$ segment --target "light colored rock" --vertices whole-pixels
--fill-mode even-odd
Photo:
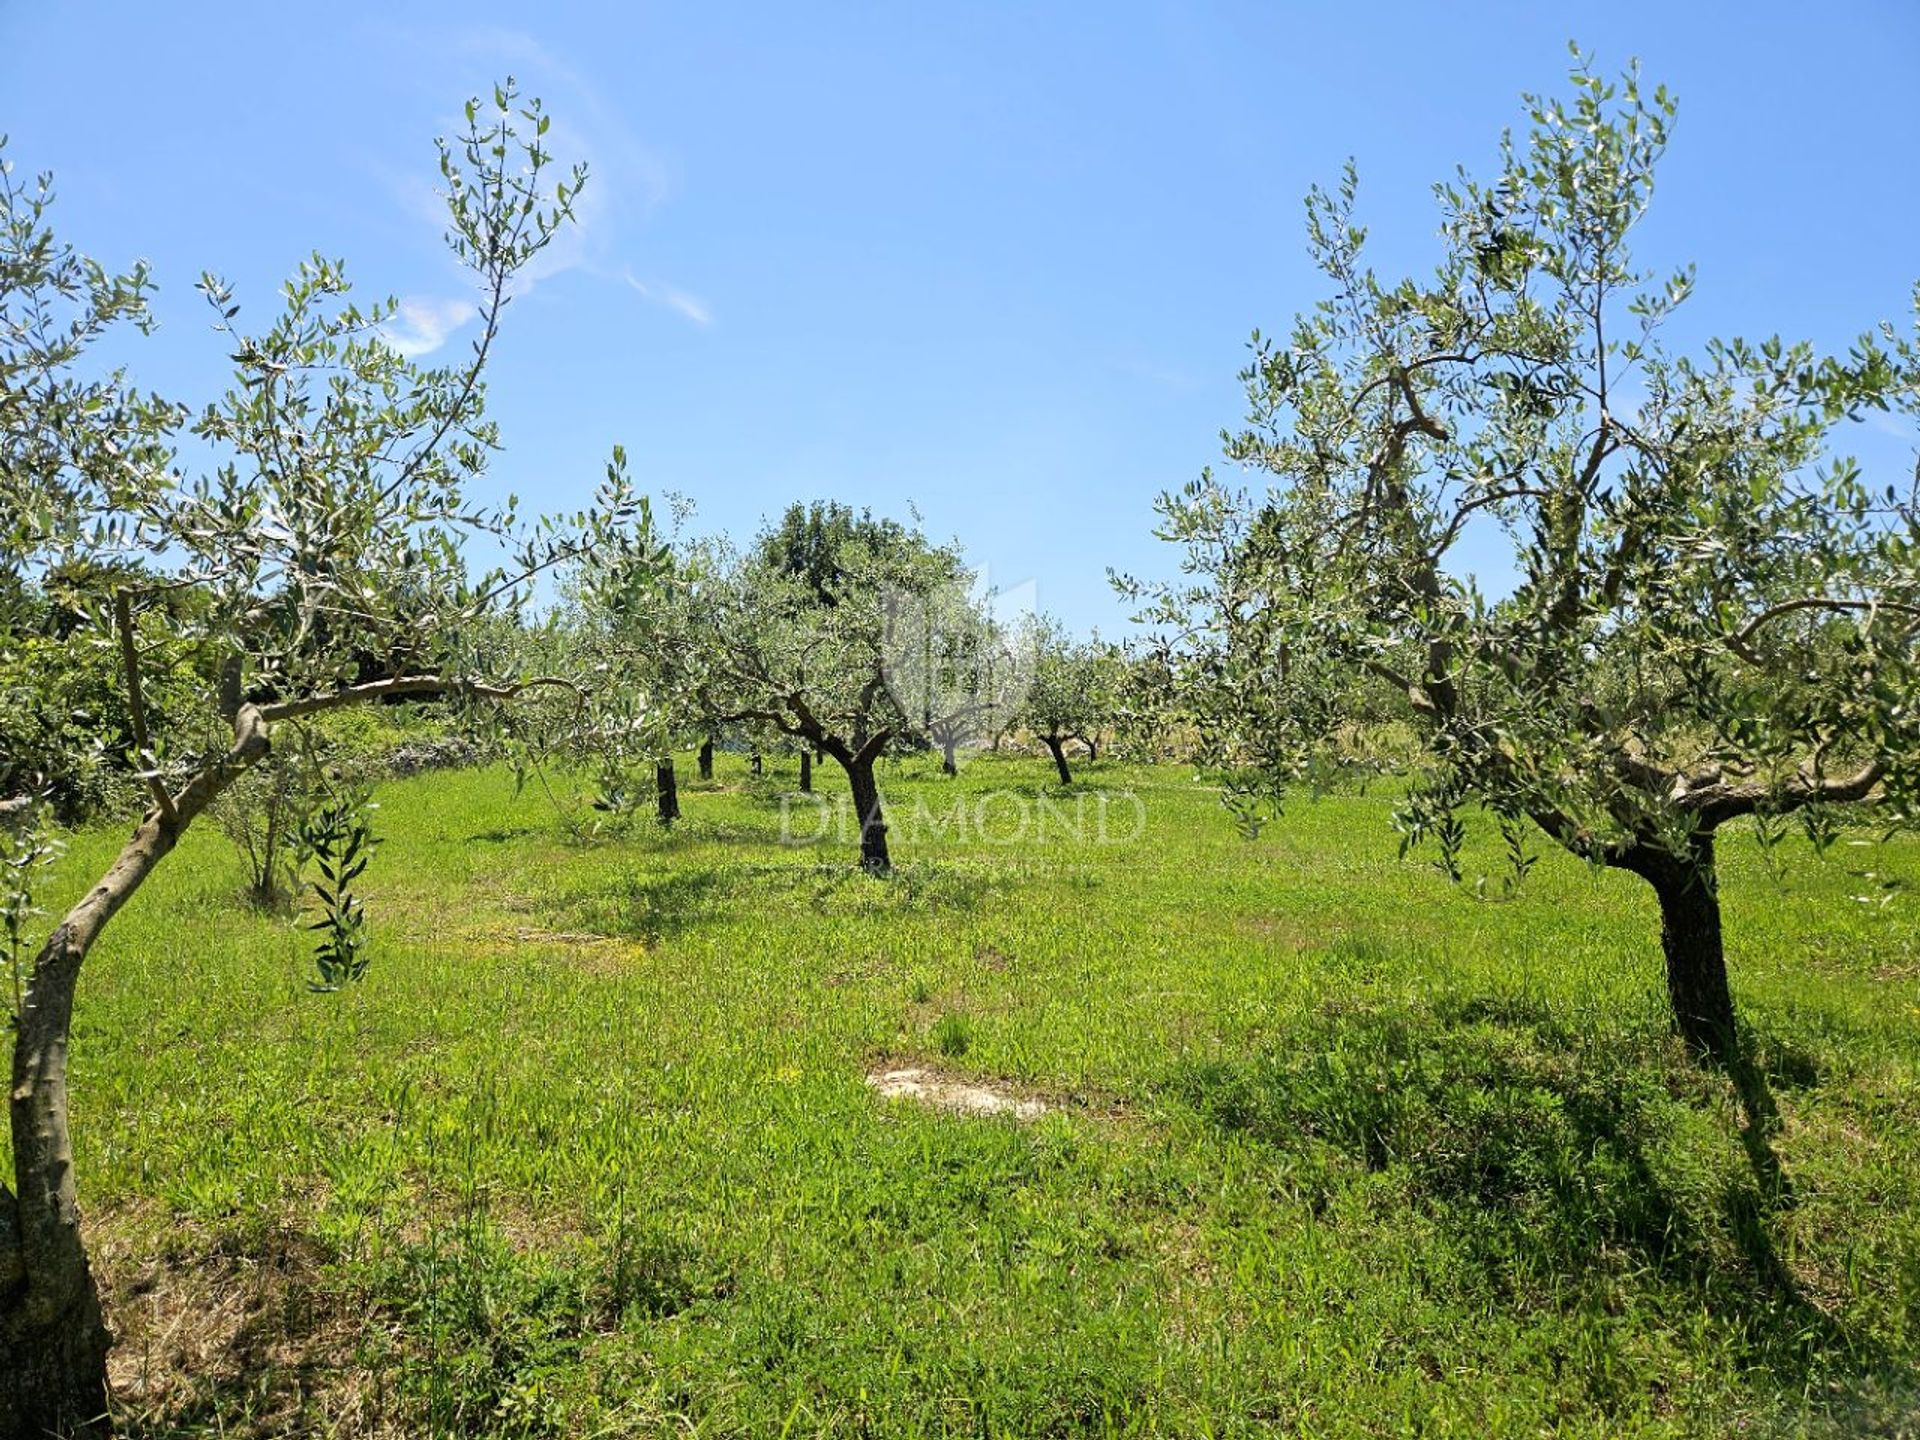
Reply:
[[[910,1100],[930,1107],[976,1116],[1011,1114],[1017,1119],[1030,1120],[1044,1113],[1048,1107],[1038,1099],[1020,1097],[988,1084],[965,1082],[918,1067],[878,1071],[867,1075],[867,1084],[883,1097]]]

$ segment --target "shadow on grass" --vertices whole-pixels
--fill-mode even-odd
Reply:
[[[535,827],[528,825],[502,826],[474,833],[468,837],[470,843],[491,845],[511,843],[525,838],[536,833]]]
[[[217,1434],[296,1434],[309,1406],[335,1389],[365,1314],[341,1302],[321,1277],[336,1255],[322,1242],[293,1230],[263,1226],[234,1228],[207,1237],[183,1230],[140,1267],[103,1266],[103,1298],[117,1338],[109,1357],[115,1434],[129,1440],[173,1440]]]
[[[686,869],[626,876],[609,889],[580,898],[569,916],[569,921],[595,933],[637,940],[651,948],[696,926],[723,918],[741,887],[738,872],[721,868]]]
[[[1432,1219],[1468,1275],[1516,1309],[1609,1306],[1629,1286],[1669,1313],[1709,1313],[1755,1369],[1771,1376],[1786,1393],[1808,1391],[1837,1373],[1887,1373],[1896,1363],[1879,1337],[1810,1301],[1781,1249],[1795,1194],[1771,1144],[1780,1126],[1763,1063],[1747,1055],[1731,1075],[1692,1066],[1660,1037],[1573,1028],[1533,999],[1442,997],[1421,1003],[1349,1004],[1312,1015],[1260,1055],[1186,1064],[1169,1081],[1172,1092],[1214,1126],[1285,1152],[1317,1212],[1354,1181],[1356,1168],[1392,1175],[1410,1202]]]
[[[657,946],[703,925],[721,922],[746,903],[805,910],[815,915],[881,918],[972,910],[1010,888],[1017,880],[992,866],[919,862],[904,863],[883,879],[861,871],[850,853],[845,860],[822,863],[728,863],[696,868],[683,863],[671,870],[646,870],[620,877],[609,885],[573,896],[564,905],[563,921],[569,927]]]
[[[898,863],[886,877],[876,878],[851,865],[827,864],[788,871],[808,889],[808,904],[820,914],[874,917],[976,910],[982,903],[1015,887],[1018,880],[993,864],[915,860]]]

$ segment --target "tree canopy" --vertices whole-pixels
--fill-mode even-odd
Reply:
[[[1409,841],[1433,839],[1453,866],[1464,804],[1482,804],[1509,826],[1531,824],[1579,856],[1648,877],[1662,899],[1673,998],[1682,1030],[1700,1048],[1726,1050],[1733,1025],[1720,955],[1712,844],[1714,829],[1739,816],[1819,818],[1833,804],[1871,800],[1905,820],[1920,776],[1920,729],[1911,702],[1920,607],[1920,519],[1912,477],[1865,477],[1844,451],[1846,421],[1916,401],[1913,346],[1889,328],[1837,356],[1778,340],[1713,342],[1695,357],[1671,352],[1661,329],[1692,288],[1691,270],[1649,273],[1631,255],[1675,109],[1664,89],[1645,94],[1633,72],[1613,83],[1578,64],[1567,98],[1529,98],[1526,132],[1504,140],[1497,174],[1439,186],[1443,256],[1430,276],[1384,279],[1368,265],[1354,172],[1307,200],[1308,241],[1328,294],[1280,339],[1256,334],[1247,371],[1248,424],[1228,438],[1227,458],[1267,482],[1251,492],[1208,474],[1162,502],[1163,534],[1183,549],[1191,582],[1160,588],[1150,604],[1202,728],[1245,806],[1257,808],[1314,771],[1364,690],[1387,694],[1421,738],[1426,758],[1401,819]],[[1462,544],[1474,532],[1502,537],[1512,560],[1511,584],[1473,572]]]
[[[145,270],[115,276],[58,241],[50,225],[51,186],[0,178],[0,538],[11,567],[42,580],[85,573],[70,639],[116,664],[121,718],[150,804],[113,863],[48,935],[15,993],[10,1111],[14,1186],[0,1186],[0,1349],[32,1361],[0,1371],[0,1435],[63,1431],[103,1412],[106,1335],[81,1235],[68,1117],[66,1055],[80,970],[95,940],[199,816],[271,752],[276,730],[343,707],[387,699],[440,697],[462,704],[510,700],[534,686],[575,682],[492,670],[491,627],[527,603],[535,576],[601,548],[649,553],[647,517],[616,455],[595,508],[570,519],[521,524],[516,505],[478,506],[467,489],[499,441],[484,408],[484,374],[517,278],[569,222],[584,172],[552,179],[547,114],[508,83],[466,106],[464,132],[438,149],[451,252],[475,277],[481,333],[463,364],[422,368],[386,341],[393,302],[357,306],[341,263],[315,255],[284,285],[280,314],[259,331],[243,328],[233,288],[209,274],[200,283],[235,370],[230,389],[199,410],[135,393],[119,371],[91,379],[86,352],[117,323],[147,324]],[[358,909],[348,888],[369,852],[365,827],[336,806],[326,869],[330,980],[359,974]],[[173,446],[180,426],[221,458],[209,472],[182,473]],[[161,654],[178,729],[160,730],[148,695]],[[476,536],[508,554],[508,563],[476,575],[465,547]]]

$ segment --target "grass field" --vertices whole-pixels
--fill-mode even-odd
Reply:
[[[1787,848],[1779,875],[1743,836],[1725,846],[1725,899],[1735,986],[1783,1118],[1775,1144],[1789,1188],[1772,1192],[1743,1142],[1731,1087],[1682,1061],[1667,1036],[1651,893],[1546,854],[1516,899],[1484,899],[1397,855],[1380,795],[1305,802],[1251,843],[1187,772],[1098,764],[1075,789],[1110,793],[1108,844],[1065,839],[1071,799],[1050,813],[1048,838],[1003,844],[1050,774],[1044,761],[978,759],[953,782],[914,762],[888,771],[899,873],[882,883],[850,869],[851,848],[780,845],[782,766],[758,783],[727,755],[715,785],[686,785],[682,826],[582,841],[540,794],[494,772],[433,775],[385,786],[368,897],[375,957],[368,980],[336,996],[308,993],[309,936],[240,902],[240,868],[213,827],[198,829],[112,928],[84,976],[73,1058],[81,1189],[116,1331],[115,1380],[133,1434],[868,1435],[1915,1434],[1920,1396],[1920,942],[1920,846]],[[998,1083],[1050,1106],[1039,1120],[954,1115],[874,1095],[867,1074],[907,1063]],[[106,832],[76,837],[52,901],[77,894],[116,843]],[[910,823],[988,795],[988,831]]]

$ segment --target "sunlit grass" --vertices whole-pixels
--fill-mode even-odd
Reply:
[[[1063,795],[1044,761],[978,759],[952,781],[915,762],[887,774],[898,875],[879,883],[854,871],[852,844],[781,845],[786,760],[758,783],[726,755],[715,786],[687,785],[682,826],[584,838],[500,773],[437,774],[385,786],[368,897],[373,971],[337,996],[309,993],[309,936],[242,903],[240,868],[214,832],[196,832],[111,929],[84,976],[73,1058],[81,1188],[124,1342],[116,1362],[135,1431],[554,1434],[1595,1434],[1896,1429],[1912,1412],[1920,1279],[1920,933],[1911,910],[1920,846],[1792,848],[1778,878],[1744,838],[1726,846],[1724,894],[1737,993],[1779,1101],[1789,1197],[1769,1198],[1742,1146],[1730,1087],[1684,1063],[1666,1038],[1654,902],[1634,882],[1545,855],[1516,900],[1483,901],[1397,853],[1379,795],[1304,803],[1251,843],[1185,771],[1095,764]],[[914,1060],[1048,1097],[1039,1121],[952,1116],[874,1097],[868,1070]],[[80,836],[59,875],[67,899],[104,863],[115,834]]]

